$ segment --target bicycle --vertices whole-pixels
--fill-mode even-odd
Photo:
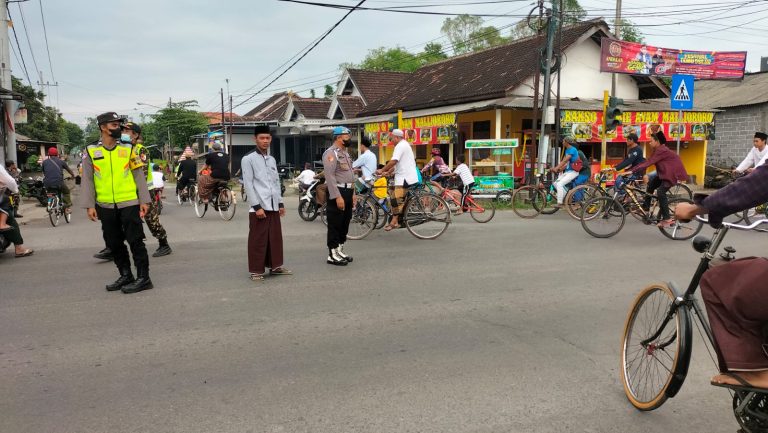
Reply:
[[[718,347],[704,312],[694,296],[703,274],[709,267],[725,237],[730,229],[753,230],[768,220],[761,220],[746,226],[724,223],[721,228],[715,230],[711,238],[699,236],[693,240],[693,249],[703,255],[685,292],[681,292],[674,282],[653,284],[643,289],[636,297],[629,311],[623,330],[620,375],[626,397],[634,407],[642,411],[650,411],[658,408],[669,398],[673,398],[681,388],[686,378],[690,362],[692,343],[692,314],[698,319],[695,324],[709,351]],[[768,393],[762,390],[730,385],[719,385],[733,390],[733,411],[744,432],[765,432],[768,427]],[[727,245],[719,257],[725,261],[733,261],[735,249]],[[698,222],[706,221],[697,217]]]
[[[495,216],[495,206],[494,199],[477,197],[473,196],[472,191],[468,192],[464,199],[464,205],[461,204],[461,194],[458,199],[453,191],[459,191],[444,186],[438,195],[445,200],[454,216],[460,213],[458,211],[469,212],[471,217],[477,222],[482,223],[487,223]],[[430,181],[426,181],[427,188],[431,193],[435,193],[434,188]]]
[[[598,196],[587,201],[583,207],[580,219],[583,229],[593,237],[602,238],[609,238],[617,234],[624,227],[627,211],[647,225],[657,224],[664,220],[656,196],[636,187],[636,181],[629,181],[624,186],[625,195],[622,202],[618,198],[618,191],[612,196]],[[703,225],[700,221],[694,220],[687,222],[677,220],[670,226],[658,227],[664,236],[674,240],[687,240],[698,234]],[[684,198],[675,198],[668,201],[669,215],[674,215],[674,210],[679,203],[692,203],[692,201]],[[638,195],[644,198],[650,197],[652,203],[646,211],[638,198]]]
[[[597,196],[613,196],[613,191],[607,187],[607,179],[609,174],[616,170],[610,168],[600,170],[595,183],[587,183],[579,185],[569,190],[566,195],[564,201],[566,210],[569,216],[575,219],[580,220],[583,205],[591,199]]]
[[[522,218],[534,218],[541,214],[550,215],[558,212],[557,201],[557,192],[553,181],[546,178],[546,172],[535,177],[536,181],[534,185],[523,186],[515,191],[512,196],[512,208],[515,213]],[[571,189],[571,183],[565,186],[566,193]]]
[[[194,204],[195,212],[198,218],[203,218],[208,208],[209,204],[217,211],[223,220],[228,221],[234,217],[236,208],[236,201],[234,195],[228,185],[228,181],[218,181],[212,192],[210,201],[206,204],[199,194],[199,189],[194,198]]]
[[[46,193],[47,199],[46,208],[50,221],[53,227],[57,227],[60,221],[61,216],[64,216],[65,221],[70,224],[71,220],[71,210],[64,208],[61,190],[57,188],[47,188]]]
[[[187,186],[177,193],[177,201],[180,206],[187,202],[191,201],[197,194],[197,189],[195,181],[190,181]]]

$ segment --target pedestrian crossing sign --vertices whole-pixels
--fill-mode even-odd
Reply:
[[[693,109],[694,83],[694,77],[691,75],[673,75],[672,79],[670,100],[672,109],[677,110],[689,110]]]

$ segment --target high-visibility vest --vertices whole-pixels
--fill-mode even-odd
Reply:
[[[142,166],[141,160],[135,153],[131,144],[119,143],[111,150],[104,148],[101,142],[96,145],[90,145],[87,149],[94,168],[94,185],[96,193],[96,202],[114,204],[138,200],[137,187],[131,170]]]
[[[141,143],[136,143],[134,146],[135,152],[144,162],[144,159],[149,160],[148,153],[145,146]],[[153,172],[154,164],[150,162],[146,164],[145,169],[147,176],[147,184],[149,189],[153,189]]]

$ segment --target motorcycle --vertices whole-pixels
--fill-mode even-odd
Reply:
[[[0,233],[0,254],[4,253],[7,248],[9,247],[11,243],[5,235],[1,232]]]
[[[38,200],[41,206],[47,206],[47,196],[43,182],[43,178],[41,177],[34,178],[28,177],[19,184],[19,192],[22,197],[32,197]]]
[[[278,173],[280,180],[281,192],[281,196],[285,194],[286,188],[284,182],[288,179],[292,179],[293,166],[290,164],[279,164],[277,168],[278,168]]]
[[[306,221],[312,221],[316,219],[322,206],[317,201],[317,187],[325,182],[324,176],[323,178],[316,179],[305,191],[301,193],[298,209],[299,216]]]

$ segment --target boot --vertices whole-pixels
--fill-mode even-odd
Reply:
[[[137,273],[137,279],[133,282],[122,287],[122,293],[128,294],[135,293],[153,288],[153,284],[148,274],[148,269],[144,270],[139,270]]]
[[[341,257],[338,253],[338,247],[333,249],[329,249],[329,255],[327,259],[327,263],[330,264],[338,266],[345,266],[349,263]]]
[[[152,255],[152,257],[159,257],[171,254],[172,250],[169,245],[167,241],[167,239],[160,239],[159,242],[160,244],[158,248]]]
[[[347,255],[343,252],[344,244],[340,244],[337,249],[337,252],[339,256],[347,262],[349,263],[353,262],[353,258],[352,257]]]
[[[120,277],[114,282],[110,284],[106,285],[106,291],[113,291],[120,290],[124,286],[133,282],[134,282],[134,278],[131,270],[128,266],[128,268],[120,269]]]
[[[104,249],[100,251],[92,257],[102,260],[113,260],[113,257],[112,252],[110,248],[104,248]]]

